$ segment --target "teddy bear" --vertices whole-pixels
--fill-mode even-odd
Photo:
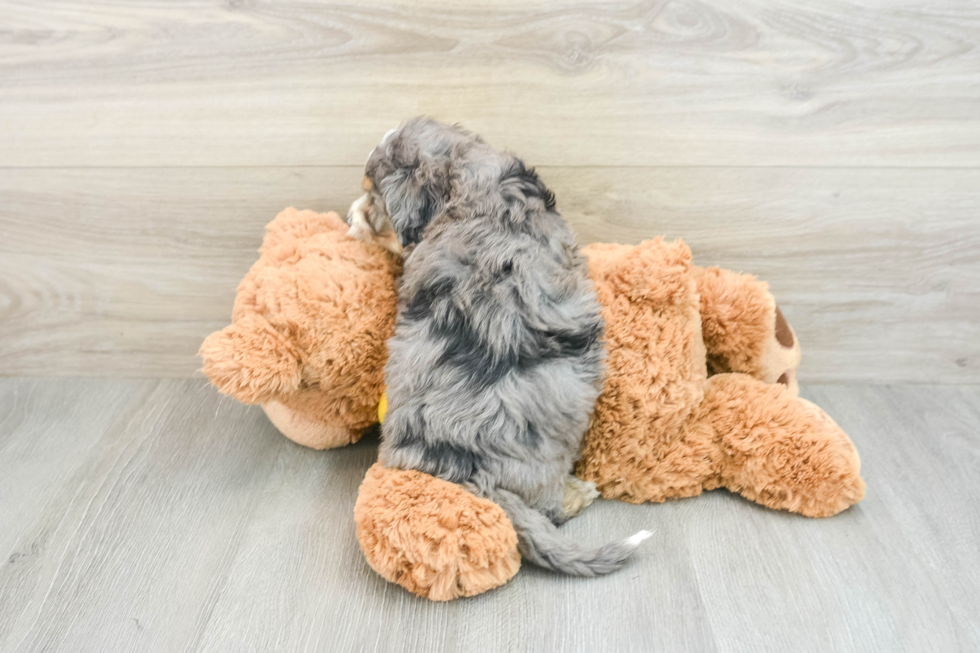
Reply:
[[[579,478],[595,483],[602,497],[637,503],[695,496],[706,490],[725,488],[763,505],[812,517],[831,516],[862,500],[864,488],[857,451],[848,436],[818,406],[798,397],[799,342],[764,282],[745,274],[693,265],[691,251],[683,242],[655,238],[636,245],[594,244],[583,248],[605,319],[606,376],[575,472]],[[207,338],[200,349],[204,372],[220,391],[248,404],[260,404],[276,427],[294,442],[320,450],[354,443],[378,418],[387,340],[394,328],[400,260],[382,247],[347,237],[347,224],[336,214],[286,209],[268,225],[258,259],[238,287],[231,325]],[[420,596],[439,601],[476,595],[505,583],[517,573],[520,562],[515,531],[501,507],[459,486],[417,471],[386,469],[375,463],[368,471],[354,507],[357,536],[368,563],[383,577]]]
[[[334,448],[356,442],[367,428],[377,422],[377,410],[383,384],[383,368],[386,358],[385,342],[393,332],[397,295],[394,281],[401,271],[400,260],[378,247],[346,237],[348,226],[334,213],[323,214],[286,208],[267,226],[258,260],[238,285],[230,325],[206,338],[200,349],[204,372],[220,391],[246,404],[259,404],[276,427],[291,440],[314,449]]]

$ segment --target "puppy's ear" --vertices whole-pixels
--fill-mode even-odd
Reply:
[[[393,227],[403,245],[407,246],[419,242],[425,228],[435,215],[440,212],[448,200],[451,186],[450,181],[451,158],[447,156],[418,158],[417,164],[398,169],[384,179],[380,189]]]

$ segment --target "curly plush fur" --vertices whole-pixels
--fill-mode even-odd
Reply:
[[[764,505],[819,517],[833,514],[862,499],[864,488],[857,451],[842,430],[816,406],[796,397],[794,389],[760,379],[766,367],[767,341],[773,340],[798,361],[793,345],[778,342],[778,315],[766,292],[751,287],[753,280],[732,275],[723,283],[717,273],[705,274],[692,265],[690,249],[681,241],[666,243],[657,238],[634,246],[597,244],[587,247],[592,277],[604,309],[609,372],[576,474],[595,483],[603,496],[636,503],[699,495],[703,490],[726,487]],[[743,305],[773,306],[768,313],[762,310],[746,313],[744,325],[733,315],[731,299],[744,293]],[[725,339],[712,332],[711,356],[704,345],[703,323],[725,323],[733,338]],[[708,378],[707,359],[728,369],[743,368],[750,374],[720,374]],[[731,345],[736,333],[754,345],[741,351]],[[702,306],[713,307],[702,323]],[[759,314],[769,320],[768,326],[759,320]]]
[[[795,371],[800,362],[801,352],[795,333],[776,304],[767,284],[749,275],[737,273],[715,267],[704,269],[694,267],[700,297],[703,337],[709,348],[707,363],[709,373],[742,372],[768,383],[780,383],[786,385],[794,395],[799,392]]]
[[[506,582],[520,568],[520,556],[517,550],[517,536],[503,510],[492,501],[474,497],[456,485],[414,470],[390,470],[376,463],[368,472],[358,494],[355,512],[358,539],[364,549],[372,552],[367,561],[384,577],[389,578],[416,594],[439,601],[474,595]]]
[[[571,475],[602,382],[602,319],[587,269],[571,230],[555,209],[554,198],[535,173],[513,155],[498,152],[464,130],[426,119],[413,119],[388,136],[369,157],[365,172],[372,195],[354,209],[372,212],[372,228],[384,234],[390,226],[406,253],[399,293],[399,309],[385,373],[388,407],[380,452],[381,463],[388,467],[417,470],[465,486],[503,506],[518,532],[521,554],[533,563],[562,573],[585,576],[608,573],[622,566],[640,541],[634,537],[590,551],[560,536],[556,527],[590,502],[595,493],[588,484],[573,481]]]
[[[273,423],[296,442],[318,449],[334,447],[356,441],[365,428],[375,423],[387,352],[385,342],[394,328],[395,279],[401,270],[400,259],[385,252],[381,247],[352,240],[346,234],[348,227],[336,213],[323,214],[287,208],[267,226],[260,257],[238,286],[231,324],[206,338],[200,349],[204,372],[221,392],[248,404],[262,404]]]

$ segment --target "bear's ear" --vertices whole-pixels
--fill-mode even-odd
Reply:
[[[315,212],[311,210],[300,210],[290,207],[280,212],[275,219],[266,225],[266,232],[259,252],[263,254],[270,251],[284,243],[300,241],[322,233],[336,232],[347,233],[348,225],[339,215],[332,211],[325,214]]]
[[[301,358],[298,350],[261,315],[248,314],[222,330],[211,334],[203,343],[198,353],[203,360],[202,370],[220,392],[247,404],[261,403],[278,396],[296,391],[301,383]]]

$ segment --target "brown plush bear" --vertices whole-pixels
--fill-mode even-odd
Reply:
[[[797,397],[795,371],[800,359],[799,343],[764,284],[747,275],[693,266],[687,245],[654,239],[635,246],[598,244],[584,248],[606,321],[607,374],[576,474],[596,483],[603,496],[635,503],[698,495],[703,490],[723,487],[764,505],[815,517],[833,515],[863,498],[864,485],[857,453],[847,435],[818,407]],[[260,257],[239,287],[231,326],[210,336],[201,347],[205,372],[220,390],[246,403],[260,403],[286,437],[319,449],[351,443],[376,419],[387,338],[393,330],[399,262],[380,247],[347,238],[347,226],[337,215],[287,209],[269,224]],[[370,565],[384,577],[421,596],[441,600],[474,595],[508,581],[520,566],[516,535],[502,508],[451,483],[418,472],[387,469],[374,465],[361,486],[355,510],[358,539]]]
[[[238,286],[231,325],[210,335],[200,348],[204,372],[221,392],[247,404],[260,404],[274,425],[296,443],[316,449],[333,448],[356,442],[367,427],[377,422],[378,403],[382,390],[387,339],[393,332],[397,294],[394,281],[401,270],[400,261],[379,247],[347,238],[348,225],[334,213],[323,214],[289,208],[268,223],[259,258]]]

